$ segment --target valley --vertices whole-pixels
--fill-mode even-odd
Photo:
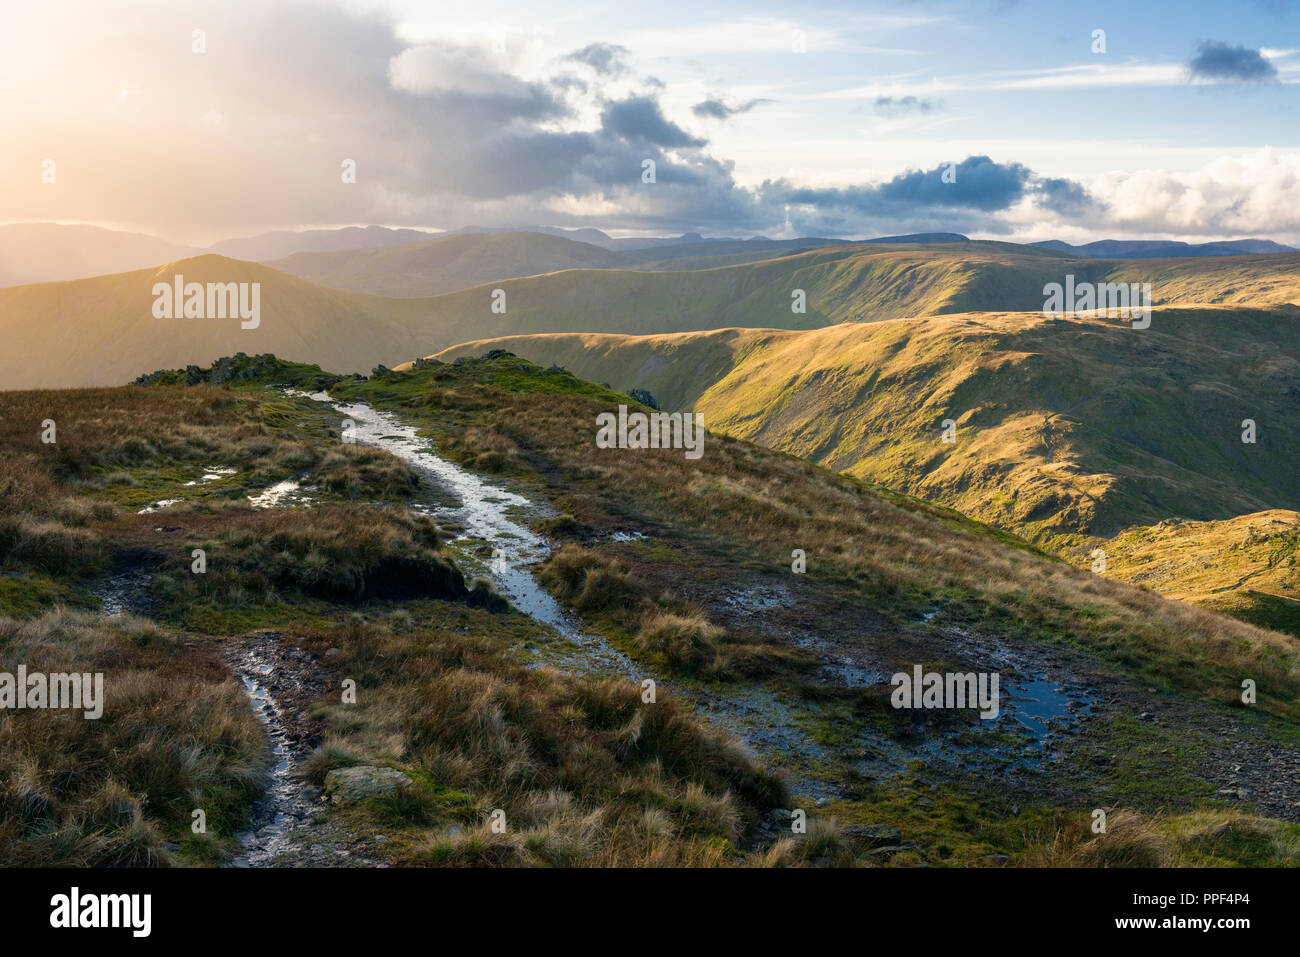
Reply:
[[[1016,244],[947,239],[906,243],[599,245],[543,233],[469,232],[291,254],[268,265],[207,254],[136,272],[0,289],[0,328],[25,347],[0,359],[4,436],[3,647],[58,665],[56,648],[140,675],[94,743],[51,732],[34,751],[0,739],[10,862],[272,866],[490,865],[1290,865],[1300,851],[1300,621],[1295,562],[1299,502],[1288,423],[1297,415],[1299,253],[1111,261]],[[640,403],[703,416],[706,454],[593,443],[603,413]],[[983,721],[967,709],[898,710],[890,705],[891,677],[914,669],[1000,678],[998,717]],[[1152,283],[1150,328],[1095,314],[1044,316],[1042,287],[1069,274],[1084,282]],[[179,281],[254,289],[257,314],[157,319],[150,293]],[[127,749],[72,790],[51,784],[86,751]],[[1104,840],[1087,829],[1098,809],[1113,822]],[[38,442],[44,420],[59,423],[56,444]],[[210,829],[187,830],[196,809]]]

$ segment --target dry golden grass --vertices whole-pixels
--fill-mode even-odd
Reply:
[[[205,523],[201,517],[186,516],[191,525],[200,525],[183,548],[172,548],[168,565],[158,573],[155,593],[173,605],[200,601],[222,605],[276,602],[283,593],[294,592],[340,603],[379,598],[441,597],[464,599],[468,593],[463,577],[442,552],[441,532],[428,516],[404,508],[356,504],[318,506],[308,510],[233,510]],[[198,576],[190,571],[191,548],[200,546],[206,554],[207,572]]]
[[[1105,833],[1092,832],[1092,819],[1079,816],[1040,843],[1031,837],[1030,843],[1039,845],[1016,861],[1020,866],[1047,867],[1180,867],[1203,866],[1244,858],[1293,865],[1300,863],[1300,844],[1294,828],[1273,820],[1250,817],[1234,812],[1200,812],[1174,817],[1158,814],[1141,814],[1124,808],[1108,813]]]
[[[607,407],[580,397],[502,393],[487,423],[530,456],[558,470],[570,489],[565,501],[671,528],[679,539],[745,563],[768,562],[773,570],[788,569],[792,549],[806,549],[809,575],[851,588],[857,601],[900,612],[941,604],[951,619],[985,629],[1086,647],[1109,660],[1226,703],[1238,703],[1242,679],[1256,680],[1262,708],[1283,715],[1300,714],[1300,641],[1055,561],[1029,549],[1010,547],[994,534],[941,509],[891,496],[803,461],[736,440],[709,434],[702,459],[688,461],[680,450],[594,450],[595,414]],[[576,592],[576,577],[555,591],[580,611],[598,602],[593,596],[607,588],[621,589],[627,572],[606,571]]]
[[[574,677],[549,669],[530,669],[507,660],[488,641],[436,629],[400,636],[375,626],[359,625],[323,638],[341,648],[336,667],[359,680],[358,704],[322,709],[333,730],[312,767],[313,778],[321,781],[330,768],[347,764],[389,762],[417,776],[417,793],[408,798],[401,823],[418,823],[401,838],[400,862],[433,865],[676,866],[738,863],[743,858],[735,844],[757,817],[787,799],[782,784],[759,769],[737,742],[706,727],[670,697],[643,703],[639,685],[631,682]],[[507,832],[494,834],[486,819],[496,808],[506,812]]]
[[[0,719],[0,864],[7,866],[119,866],[164,865],[177,860],[167,842],[183,842],[182,855],[189,861],[215,858],[217,841],[191,832],[191,811],[205,809],[210,833],[234,831],[262,784],[266,746],[260,729],[237,684],[213,654],[198,651],[140,618],[107,621],[57,610],[23,623],[0,617],[0,669],[12,674],[21,663],[31,672],[103,672],[103,717],[90,721],[74,710],[7,710]]]

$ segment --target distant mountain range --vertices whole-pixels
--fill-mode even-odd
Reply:
[[[392,365],[472,340],[521,334],[579,332],[650,334],[712,330],[732,326],[792,330],[985,310],[1042,313],[1044,285],[1072,273],[1079,282],[1152,282],[1155,303],[1277,306],[1300,302],[1300,253],[1196,259],[1115,261],[1083,259],[1040,247],[981,241],[922,244],[845,244],[800,251],[771,250],[760,260],[718,265],[713,257],[676,261],[673,268],[610,265],[622,254],[556,237],[524,233],[456,236],[366,251],[297,254],[289,259],[315,281],[263,264],[209,254],[95,278],[0,288],[0,335],[14,347],[0,352],[0,388],[62,387],[126,382],[143,372],[209,361],[224,354],[268,352],[345,371],[367,372],[376,364]],[[261,320],[256,329],[244,330],[232,319],[154,318],[152,286],[172,282],[178,273],[189,283],[260,283]],[[712,251],[728,244],[695,244]],[[571,268],[584,260],[600,267]],[[346,281],[365,289],[341,289]],[[425,288],[438,294],[411,296]]]
[[[1293,248],[1269,240],[1253,239],[1198,244],[1161,240],[1144,241],[1104,240],[1076,246],[1057,240],[1050,240],[1030,244],[1093,258],[1117,259],[1202,257],[1282,253],[1297,251]]]
[[[42,282],[80,279],[157,266],[206,253],[216,253],[238,259],[257,260],[279,258],[300,251],[368,248],[424,240],[435,234],[424,231],[373,226],[278,232],[227,240],[202,248],[174,243],[148,235],[79,224],[32,223],[0,225],[0,287]]]
[[[971,242],[959,233],[919,233],[850,241],[833,237],[800,237],[791,239],[706,237],[692,231],[675,237],[612,237],[599,229],[534,226],[511,229],[470,226],[448,232],[375,226],[279,231],[221,241],[206,247],[179,244],[148,235],[81,224],[36,223],[0,225],[0,287],[84,278],[164,265],[173,261],[211,253],[249,261],[273,263],[278,268],[326,285],[405,296],[445,293],[459,274],[458,289],[476,282],[530,275],[566,268],[698,269],[740,264],[832,246],[899,244],[948,244]],[[1170,241],[1102,241],[1076,246],[1054,240],[1030,244],[1070,255],[1110,259],[1209,257],[1286,253],[1293,249],[1269,240],[1250,239],[1193,245]],[[518,239],[475,246],[474,236],[545,236],[575,244],[567,249],[559,244],[533,243],[532,249],[510,248]],[[431,244],[382,266],[363,251]],[[406,276],[385,286],[378,277],[391,275]],[[476,249],[486,258],[476,263]],[[443,246],[431,245],[437,240],[449,241]],[[350,257],[328,253],[359,253]]]

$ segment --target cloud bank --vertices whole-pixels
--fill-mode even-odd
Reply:
[[[106,35],[93,16],[67,18],[64,32],[4,49],[17,75],[45,76],[39,98],[27,83],[0,87],[0,104],[12,118],[0,169],[5,182],[29,184],[6,192],[0,218],[111,222],[192,241],[275,228],[360,223],[430,227],[556,225],[673,233],[864,236],[937,230],[1006,235],[1053,223],[1193,235],[1299,229],[1296,158],[1279,154],[1218,162],[1194,174],[1116,173],[1087,182],[1037,172],[1012,158],[956,154],[871,182],[821,187],[781,175],[743,186],[708,138],[719,122],[742,124],[767,97],[714,95],[683,105],[662,82],[637,70],[633,49],[615,41],[550,52],[528,39],[465,35],[411,39],[382,16],[343,6],[279,2],[192,5],[182,12],[162,3],[140,2]],[[1202,78],[1224,80],[1264,80],[1272,64],[1255,50],[1205,43],[1191,66]],[[943,106],[931,97],[879,96],[867,102],[881,115],[926,114]],[[45,160],[57,163],[56,183],[36,185]],[[205,51],[192,49],[194,24],[203,24]],[[647,159],[655,164],[654,182],[642,181]]]

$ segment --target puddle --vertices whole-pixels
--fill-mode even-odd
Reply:
[[[455,542],[483,542],[492,549],[486,568],[498,591],[518,610],[545,624],[578,647],[577,654],[560,654],[558,663],[575,671],[611,674],[637,680],[644,674],[640,666],[598,636],[585,634],[569,619],[555,599],[538,584],[530,568],[548,557],[552,548],[546,540],[510,517],[511,510],[532,507],[532,501],[488,482],[431,452],[428,440],[418,437],[414,426],[403,425],[396,417],[363,403],[339,403],[324,392],[306,396],[330,405],[355,424],[350,432],[357,442],[383,448],[426,475],[461,502],[457,505],[427,510],[441,521],[459,526]]]
[[[1002,690],[1002,708],[1017,723],[1030,732],[1041,745],[1049,734],[1061,732],[1071,733],[1079,727],[1079,715],[1089,713],[1090,698],[1080,692],[1072,693],[1059,682],[1050,680],[1045,676],[1019,682],[1004,682]]]
[[[145,507],[139,510],[137,514],[147,514],[156,512],[175,504],[181,503],[184,500],[180,498],[173,498],[169,499],[164,499],[156,501]]]
[[[270,656],[257,647],[247,647],[230,656],[229,661],[239,680],[270,745],[272,757],[265,793],[253,807],[250,816],[252,828],[237,835],[242,852],[228,863],[233,867],[250,867],[270,864],[278,854],[291,848],[290,836],[299,823],[314,812],[312,804],[304,797],[296,771],[296,749],[286,730],[283,710],[265,683],[276,665]]]
[[[270,508],[283,506],[290,503],[309,504],[311,500],[298,493],[312,490],[312,487],[303,488],[297,480],[289,479],[275,484],[256,495],[247,496],[248,500],[254,508]]]
[[[204,466],[204,472],[200,479],[188,481],[183,484],[187,487],[190,487],[208,483],[224,477],[236,474],[237,470],[233,468],[221,466]]]
[[[625,543],[648,540],[649,536],[639,531],[628,532],[619,530],[610,534],[609,541],[616,543]]]
[[[790,595],[784,589],[767,586],[755,586],[747,589],[730,589],[723,597],[723,601],[729,606],[745,614],[753,614],[785,607],[791,603]]]

